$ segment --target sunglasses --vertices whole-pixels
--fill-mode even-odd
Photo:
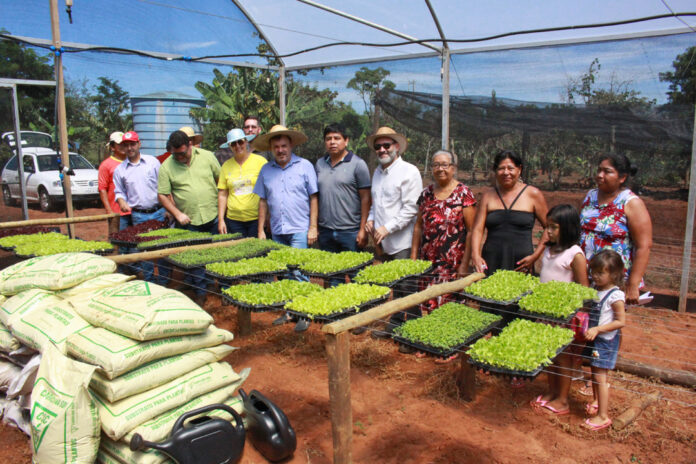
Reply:
[[[229,143],[229,146],[238,145],[240,146],[246,144],[246,139],[240,139],[236,141],[234,141]]]
[[[378,144],[374,144],[373,148],[374,148],[375,151],[379,151],[382,148],[389,150],[393,144],[388,142],[386,143]]]

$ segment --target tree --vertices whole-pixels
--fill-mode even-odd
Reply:
[[[696,102],[696,46],[692,46],[683,53],[678,55],[672,64],[674,71],[659,73],[659,79],[663,82],[670,82],[668,96],[669,102],[675,104],[687,104],[693,106]]]
[[[576,96],[580,98],[584,104],[588,106],[595,105],[608,105],[627,106],[632,105],[651,106],[657,102],[640,96],[640,92],[631,88],[632,81],[628,80],[620,81],[617,77],[616,73],[612,72],[609,83],[609,89],[596,88],[594,85],[601,69],[601,65],[597,57],[591,63],[587,72],[576,78],[569,79],[566,90],[568,102],[572,104],[576,103]]]
[[[94,113],[97,119],[101,122],[103,138],[107,139],[111,132],[119,130],[125,132],[131,129],[132,123],[132,113],[128,112],[130,95],[118,84],[118,81],[112,80],[106,77],[99,77],[100,84],[94,87],[97,93],[90,97],[90,101],[94,104]]]
[[[47,80],[53,80],[55,76],[50,54],[42,56],[27,45],[8,40],[0,40],[0,77],[18,79]],[[28,128],[30,122],[38,120],[39,117],[48,120],[53,120],[55,89],[51,87],[18,85],[18,109],[20,117],[20,127]],[[0,131],[9,131],[13,129],[13,117],[12,102],[10,98],[1,98],[0,103]],[[5,29],[0,29],[1,33],[9,33]],[[5,93],[9,96],[9,92]]]
[[[374,120],[374,112],[373,97],[382,89],[391,89],[395,88],[395,83],[385,79],[391,72],[381,67],[374,69],[370,69],[366,67],[361,67],[360,70],[356,71],[355,75],[347,84],[347,88],[356,90],[360,95],[365,107],[365,111],[370,120]]]

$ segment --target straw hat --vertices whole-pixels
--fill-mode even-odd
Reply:
[[[386,137],[390,138],[399,144],[399,155],[403,154],[406,150],[407,146],[407,140],[405,136],[394,131],[392,128],[384,126],[379,128],[375,133],[367,137],[366,142],[370,149],[374,152],[374,141],[381,137]]]
[[[302,132],[287,129],[285,126],[279,125],[274,125],[269,132],[255,137],[251,144],[252,148],[261,151],[266,151],[270,150],[270,139],[274,137],[284,135],[290,138],[293,146],[296,146],[305,143],[308,139]]]
[[[204,137],[200,134],[196,134],[193,128],[189,126],[184,126],[180,128],[177,130],[184,132],[189,138],[193,145],[197,145],[201,143],[203,138]]]

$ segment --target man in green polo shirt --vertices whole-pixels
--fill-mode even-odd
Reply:
[[[220,165],[212,152],[195,147],[187,134],[181,131],[175,131],[170,136],[168,142],[171,147],[171,156],[160,166],[158,182],[158,195],[160,202],[175,219],[178,227],[196,231],[203,231],[216,234],[218,229],[218,195],[217,184],[220,172]],[[206,287],[203,269],[197,269],[192,274],[197,303],[202,306],[206,296]]]

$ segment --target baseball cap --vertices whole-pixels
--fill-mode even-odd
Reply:
[[[134,131],[129,131],[124,134],[123,133],[122,142],[132,141],[130,142],[139,142],[139,138],[138,134]]]
[[[121,144],[122,140],[124,133],[120,131],[114,131],[116,132],[112,132],[109,138],[109,142],[105,145],[108,147],[110,146],[112,142],[117,144]]]

